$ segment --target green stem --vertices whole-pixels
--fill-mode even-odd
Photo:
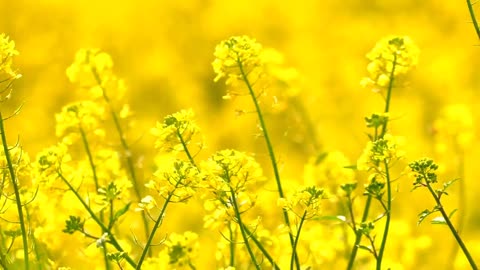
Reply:
[[[389,113],[390,109],[391,98],[394,82],[394,76],[396,68],[397,62],[397,56],[395,53],[393,54],[394,58],[392,68],[389,79],[389,84],[387,89],[387,93],[384,112],[385,114]],[[380,133],[380,138],[383,138],[387,131],[388,119],[386,120],[384,126],[383,124],[381,135]]]
[[[70,183],[63,175],[60,171],[57,171],[57,173],[62,180],[74,194],[75,196],[84,207],[91,217],[99,226],[102,230],[104,232],[108,233],[108,235],[110,239],[111,244],[120,252],[125,252],[126,256],[125,257],[126,261],[133,267],[135,268],[136,266],[135,262],[133,260],[123,249],[119,244],[116,239],[112,233],[95,214]]]
[[[15,200],[17,208],[17,212],[19,217],[19,221],[22,233],[24,260],[25,269],[28,270],[29,268],[29,258],[28,249],[29,251],[28,242],[28,234],[25,222],[22,208],[22,204],[19,190],[18,181],[17,177],[14,170],[6,137],[6,133],[4,125],[4,120],[2,115],[0,111],[0,130],[3,148],[11,180],[15,195]]]
[[[271,264],[274,270],[280,270],[279,266],[276,263],[273,258],[263,246],[262,244],[247,227],[244,227],[245,230],[254,243],[256,244],[259,249]]]
[[[281,182],[280,175],[276,159],[273,148],[263,116],[260,106],[252,86],[243,67],[242,63],[238,58],[237,63],[239,67],[242,78],[246,85],[255,107],[260,124],[261,129],[263,133],[269,155],[272,165],[274,173],[276,183],[280,199],[281,198],[285,198]],[[292,249],[292,252],[295,259],[297,269],[300,269],[300,264],[298,256],[294,248],[294,238],[292,233],[290,229],[291,227],[290,221],[288,215],[287,209],[282,209],[284,219],[286,224],[289,229],[289,238]]]
[[[304,211],[304,213],[301,218],[301,220],[298,227],[297,232],[295,239],[294,246],[294,247],[295,252],[299,241],[301,229],[302,229],[304,222],[306,217],[307,211]],[[290,265],[290,269],[293,270],[294,264],[294,257],[292,253]]]
[[[94,182],[95,186],[95,191],[97,192],[99,188],[99,183],[96,171],[96,167],[94,162],[93,160],[93,156],[90,149],[89,144],[87,139],[86,134],[81,125],[79,125],[79,129],[82,139],[83,144],[85,149],[92,172]]]
[[[96,171],[96,167],[93,158],[92,152],[91,152],[87,137],[85,132],[81,125],[79,123],[79,129],[82,139],[83,144],[85,149],[92,172],[94,182],[95,186],[95,192],[98,192],[99,187],[99,183]],[[105,269],[109,270],[110,269],[110,265],[107,256],[107,251],[105,247],[103,250],[104,259],[105,263]],[[102,209],[100,212],[100,219],[103,224],[104,221],[104,213]]]
[[[441,203],[440,199],[436,193],[431,186],[429,182],[426,182],[426,185],[436,202],[438,210],[440,211],[450,230],[454,236],[457,242],[462,250],[468,261],[473,270],[478,270],[478,268],[476,264],[466,246],[461,238],[459,234],[453,225],[449,217],[445,211],[443,206]],[[429,179],[424,176],[425,178],[423,179]]]
[[[37,265],[36,265],[38,268],[40,270],[44,269],[44,266],[42,261],[42,257],[39,251],[39,247],[37,242],[34,236],[34,233],[32,233],[31,240],[32,244],[33,243],[32,247],[35,254],[35,261],[33,262],[34,266],[36,261]],[[31,217],[27,207],[25,207],[25,216],[28,223],[31,224]]]
[[[234,238],[234,233],[231,227],[231,223],[230,221],[228,225],[230,236],[230,241],[229,245],[230,251],[230,263],[229,265],[233,267],[235,266],[235,247],[236,235]]]
[[[168,205],[176,190],[181,181],[178,181],[175,186],[173,190],[168,195],[164,203],[160,212],[160,214],[153,227],[151,231],[145,246],[135,269],[140,270],[146,256],[149,251],[150,248],[154,237],[156,232],[159,228],[164,218],[165,213]]]
[[[377,259],[377,270],[381,270],[381,266],[384,253],[387,241],[390,226],[391,214],[392,195],[391,188],[391,184],[389,172],[388,162],[386,160],[384,161],[386,177],[387,191],[387,196],[386,217],[386,221],[382,240]]]
[[[103,97],[109,108],[116,129],[119,136],[120,142],[126,157],[126,161],[128,170],[130,174],[136,196],[138,201],[141,201],[142,197],[138,184],[138,182],[132,157],[132,152],[126,141],[126,137],[121,126],[117,115],[114,109],[111,101],[106,92],[106,90],[102,84],[102,80],[94,67],[91,68],[92,72],[98,85],[102,90]],[[147,238],[150,234],[146,215],[143,211],[141,214],[144,228],[145,235]],[[149,256],[152,256],[151,252],[149,252]]]
[[[361,241],[362,236],[363,236],[360,230],[355,230],[355,234],[356,234],[355,240],[350,257],[347,267],[348,270],[352,270],[358,251],[359,245]],[[372,197],[371,195],[368,195],[363,214],[361,221],[361,223],[367,222],[366,221],[368,217],[369,211],[371,205]]]
[[[240,210],[238,206],[234,190],[230,187],[230,189],[232,204],[234,208],[235,215],[244,241],[245,245],[246,248],[256,269],[259,270],[261,269],[254,255],[250,245],[249,240],[246,234],[244,227],[245,227],[241,219]]]
[[[478,38],[480,39],[480,28],[476,18],[475,13],[473,9],[473,5],[471,1],[472,0],[466,0],[470,16],[472,20],[472,22]]]
[[[384,113],[389,113],[392,93],[393,88],[394,84],[394,76],[397,63],[397,55],[393,54],[394,57],[392,69],[390,73],[389,84],[387,90],[387,95],[385,101],[385,106]],[[355,241],[349,261],[347,266],[347,270],[353,269],[353,267],[361,240],[362,236],[361,231],[355,231],[356,236]],[[365,222],[368,217],[368,213],[370,208],[372,199],[371,195],[368,195],[363,214],[362,219],[362,223]],[[387,130],[388,118],[384,125],[383,124],[382,130],[379,136],[375,136],[375,140],[383,138]]]
[[[193,158],[186,144],[185,140],[184,140],[182,135],[178,129],[177,130],[177,136],[179,139],[186,154],[189,160],[193,166],[197,167]]]

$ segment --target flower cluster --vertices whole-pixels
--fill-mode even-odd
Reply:
[[[91,132],[104,137],[104,131],[100,128],[102,120],[105,116],[105,109],[101,106],[100,106],[95,102],[86,100],[88,101],[74,102],[63,107],[61,112],[55,115],[56,121],[56,134],[59,138],[64,136],[69,138],[78,136],[80,130],[81,128],[86,134]]]
[[[4,85],[0,87],[0,101],[3,101],[9,99],[11,94],[13,81],[20,78],[21,74],[17,73],[17,71],[12,68],[13,57],[20,53],[15,49],[15,42],[3,33],[1,33],[0,36],[0,85]]]
[[[113,63],[112,58],[106,52],[102,52],[98,49],[81,49],[76,53],[74,61],[67,69],[66,72],[68,79],[73,83],[78,83],[85,87],[88,87],[99,84],[112,75],[112,71]]]
[[[247,36],[235,36],[223,41],[216,46],[214,54],[215,58],[212,64],[214,71],[217,75],[214,80],[217,81],[223,77],[227,77],[226,85],[236,85],[239,81],[243,81],[246,76],[255,81],[261,75],[262,69],[262,62],[260,56],[262,49],[262,45],[260,44],[254,39]]]
[[[236,210],[243,214],[254,206],[256,200],[255,191],[265,179],[260,166],[253,158],[242,152],[234,150],[221,150],[216,153],[207,161],[201,164],[202,170],[206,176],[203,184],[210,193],[210,198],[207,199],[204,206],[209,213],[204,219],[206,227],[218,227],[226,221],[234,219]],[[235,205],[239,207],[235,210]]]
[[[77,52],[73,63],[67,68],[66,73],[68,78],[71,82],[80,86],[80,87],[89,89],[93,98],[104,98],[108,99],[112,97],[118,100],[122,98],[126,91],[126,87],[124,81],[116,77],[113,71],[113,62],[110,55],[97,49],[82,49]],[[109,93],[113,93],[113,95],[108,95]]]
[[[192,164],[186,161],[175,159],[162,165],[154,174],[154,178],[144,185],[149,189],[154,190],[160,196],[166,199],[167,197],[172,202],[186,202],[194,195],[201,179],[200,171]],[[148,201],[142,202],[143,205],[149,205]]]
[[[165,243],[169,257],[169,266],[176,268],[188,267],[192,266],[193,261],[198,255],[199,247],[198,238],[198,234],[188,231],[182,234],[178,234],[174,233],[169,236]]]
[[[263,173],[261,168],[257,162],[250,156],[245,153],[234,150],[226,149],[217,152],[207,161],[202,164],[203,169],[207,175],[206,185],[217,193],[241,192],[251,188],[257,187],[260,182],[264,181]]]
[[[319,217],[321,210],[321,201],[327,198],[324,190],[315,186],[310,186],[308,187],[302,188],[296,192],[288,199],[282,198],[278,200],[278,205],[283,208],[291,212],[299,218],[307,219],[311,219],[315,217]]]
[[[19,53],[15,48],[15,42],[3,33],[1,34],[0,35],[0,72],[2,75],[5,74],[12,78],[16,78],[20,75],[15,72],[12,68],[12,64],[13,56],[15,56],[19,54]]]
[[[373,169],[377,172],[381,172],[382,170],[380,164],[386,163],[390,165],[394,161],[400,159],[404,156],[404,152],[399,148],[403,143],[402,137],[395,137],[389,134],[387,134],[382,138],[372,142],[370,141],[367,145],[357,162],[357,169],[360,170],[369,171]]]
[[[187,110],[182,110],[173,114],[169,115],[165,117],[163,123],[157,122],[156,127],[151,129],[151,133],[156,137],[155,146],[159,151],[178,153],[186,150],[189,145],[195,142],[200,149],[203,147],[203,139],[201,136],[200,129],[194,119],[195,115],[192,109]]]
[[[361,83],[364,87],[372,87],[377,90],[386,88],[393,82],[394,78],[397,79],[407,74],[411,69],[417,65],[419,54],[419,49],[408,36],[389,36],[380,40],[371,51],[367,54],[367,58],[371,61],[367,67],[368,77],[364,78]]]
[[[412,172],[412,176],[415,178],[414,187],[422,186],[426,184],[435,183],[437,182],[437,177],[436,172],[439,168],[437,164],[435,164],[433,160],[428,158],[424,158],[410,163],[409,166]]]
[[[44,149],[39,153],[37,155],[35,164],[35,168],[36,178],[33,180],[38,184],[44,183],[48,186],[51,186],[54,181],[58,178],[58,174],[63,170],[62,165],[67,162],[71,160],[68,150],[67,146],[63,144],[58,144]]]
[[[262,97],[277,110],[282,110],[286,108],[288,104],[288,99],[297,96],[300,91],[298,86],[300,78],[298,71],[293,68],[284,66],[284,58],[282,54],[275,50],[270,48],[265,48],[254,39],[247,36],[235,36],[219,43],[216,48],[214,53],[215,59],[212,64],[216,76],[214,81],[217,81],[226,76],[227,94],[222,98],[227,99],[239,96],[254,95],[258,98]]]

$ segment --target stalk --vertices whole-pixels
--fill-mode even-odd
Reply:
[[[281,182],[280,175],[275,155],[273,148],[263,116],[260,106],[255,94],[252,86],[243,67],[242,61],[237,60],[237,64],[238,64],[243,81],[245,82],[248,89],[253,102],[255,106],[260,125],[266,144],[269,155],[272,165],[279,196],[281,198],[285,198]],[[295,257],[295,261],[297,269],[300,269],[300,264],[298,256],[294,247],[295,243],[294,237],[291,231],[290,232],[291,224],[288,215],[287,209],[282,209],[284,220],[286,224],[289,229],[289,238],[292,249],[293,256]]]
[[[24,259],[24,265],[26,270],[30,269],[29,268],[28,239],[28,233],[25,222],[22,206],[21,198],[19,190],[18,180],[14,170],[8,146],[4,124],[4,120],[1,111],[0,114],[0,130],[2,143],[7,165],[15,195],[15,200],[18,214],[19,218],[19,222],[22,234],[23,249]]]

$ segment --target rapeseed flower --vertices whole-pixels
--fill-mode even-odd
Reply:
[[[388,88],[393,81],[394,80],[400,79],[407,74],[417,65],[419,57],[419,50],[410,37],[406,36],[388,36],[378,41],[374,48],[366,55],[370,62],[367,67],[368,76],[361,81],[361,85],[365,87],[370,87],[377,91]]]

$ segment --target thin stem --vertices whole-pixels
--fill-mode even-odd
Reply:
[[[297,231],[294,244],[294,250],[296,251],[297,246],[299,241],[300,235],[301,230],[303,226],[307,213],[307,211],[304,211],[304,213],[301,218]],[[293,270],[294,264],[294,257],[292,253],[290,265],[290,269]]]
[[[92,152],[91,152],[87,137],[85,132],[81,125],[79,123],[79,129],[82,139],[83,144],[85,149],[92,172],[94,182],[95,186],[95,192],[98,192],[99,186],[100,188],[96,170],[96,166],[94,162]],[[105,263],[105,269],[109,270],[110,269],[110,265],[107,256],[107,251],[105,247],[103,250],[104,259]],[[104,215],[103,208],[100,212],[100,219],[103,224],[104,221]]]
[[[384,113],[389,113],[392,93],[393,88],[394,84],[394,76],[397,63],[397,55],[393,54],[394,58],[391,72],[389,78],[389,84],[387,90],[387,95],[385,101],[385,106]],[[363,234],[359,231],[355,231],[356,236],[355,241],[349,261],[347,266],[347,270],[353,269],[353,267],[361,240]],[[362,223],[367,220],[369,211],[371,204],[372,199],[371,195],[368,195],[363,214],[362,219]],[[377,132],[375,130],[375,140],[383,138],[385,135],[387,130],[388,118],[383,126],[380,134],[378,137],[376,136]]]
[[[252,233],[246,226],[244,227],[245,231],[249,234],[249,236],[263,254],[272,265],[273,269],[278,270],[280,270],[279,266],[277,264],[274,260],[273,258],[263,246],[260,242]]]
[[[15,200],[17,208],[17,212],[19,217],[19,221],[22,233],[24,260],[25,269],[28,270],[29,268],[28,240],[28,234],[25,222],[22,208],[22,204],[19,190],[18,181],[17,177],[14,170],[6,137],[6,133],[4,125],[4,120],[2,115],[0,111],[0,130],[3,148],[11,180],[15,195]]]
[[[358,250],[361,240],[362,236],[363,236],[360,230],[355,230],[355,234],[356,234],[355,240],[350,257],[347,267],[348,270],[354,269],[353,268],[353,267]],[[367,222],[366,221],[368,217],[369,211],[371,205],[372,197],[371,195],[368,195],[363,214],[361,221],[361,223]]]
[[[242,78],[246,85],[249,91],[249,93],[255,106],[261,129],[262,130],[273,169],[276,183],[280,199],[281,198],[285,198],[284,193],[282,187],[279,170],[273,148],[263,116],[260,106],[252,86],[243,67],[242,61],[236,60],[239,67]],[[294,238],[292,233],[290,229],[291,226],[287,210],[286,209],[282,209],[284,219],[286,224],[289,229],[289,238],[292,249],[293,255],[295,259],[297,269],[300,269],[300,264],[298,256],[294,248]]]
[[[388,162],[385,160],[384,162],[386,178],[387,190],[387,196],[386,217],[386,221],[382,240],[377,259],[377,270],[381,270],[381,266],[384,253],[387,241],[390,226],[391,214],[392,197],[391,184],[389,172]]]
[[[35,259],[33,263],[35,266],[35,262],[37,262],[37,265],[36,265],[39,269],[40,270],[44,269],[44,265],[42,263],[42,257],[39,251],[38,243],[37,242],[34,236],[34,234],[32,234],[31,241],[32,243],[33,241],[32,248],[35,254]],[[31,222],[31,217],[28,208],[29,207],[25,207],[25,217],[28,223],[30,224]]]
[[[63,175],[60,171],[57,171],[57,173],[62,180],[74,194],[75,196],[84,207],[90,215],[93,220],[99,225],[103,232],[107,232],[110,239],[109,243],[110,242],[119,252],[125,252],[125,258],[130,265],[135,268],[136,266],[135,262],[133,260],[123,249],[119,244],[112,233],[95,214],[87,204],[82,198],[80,195]]]
[[[470,16],[472,20],[472,22],[478,38],[480,39],[480,28],[476,18],[475,13],[473,9],[473,5],[471,1],[472,0],[466,0]]]
[[[235,215],[239,226],[240,230],[242,236],[247,250],[254,265],[257,270],[261,269],[254,255],[244,228],[244,225],[241,219],[240,210],[238,206],[237,201],[234,190],[230,187],[231,198],[231,202],[234,208]]]
[[[148,238],[139,260],[135,269],[140,270],[146,256],[149,250],[156,232],[159,228],[164,218],[165,213],[168,205],[176,190],[181,181],[178,181],[175,186],[173,190],[168,195],[164,203],[160,212],[160,214],[153,227]]]
[[[386,98],[385,105],[384,113],[389,113],[390,109],[391,98],[394,82],[394,76],[397,64],[397,56],[394,52],[393,56],[394,58],[391,73],[390,71],[389,84],[387,90],[387,94]],[[387,131],[388,119],[385,123],[382,128],[382,131],[380,135],[380,139],[383,138]]]
[[[449,217],[445,211],[443,206],[441,203],[440,199],[436,193],[431,186],[429,182],[425,182],[428,189],[434,198],[436,202],[438,210],[440,211],[442,215],[450,230],[454,236],[457,242],[462,250],[468,261],[473,270],[478,270],[478,268],[476,264],[466,246],[462,240],[459,234],[453,225]],[[423,179],[427,179],[429,178],[425,178]]]
[[[193,158],[186,144],[185,140],[184,140],[182,135],[178,129],[177,130],[177,136],[179,139],[186,154],[189,160],[193,166],[197,167]]]
[[[230,266],[234,267],[235,263],[235,241],[236,237],[234,237],[234,233],[231,226],[231,222],[229,222],[228,227],[230,235],[230,241],[229,245],[230,249]]]
[[[120,124],[120,121],[115,111],[111,101],[107,94],[105,89],[102,83],[102,80],[94,67],[91,67],[92,74],[93,74],[98,85],[102,90],[103,97],[109,108],[116,129],[119,136],[120,142],[124,151],[126,158],[127,167],[130,174],[136,197],[139,202],[142,198],[141,193],[138,184],[134,163],[132,157],[132,153],[126,141],[126,137]],[[141,214],[144,228],[145,235],[147,238],[150,234],[148,224],[148,220],[146,215],[143,211]],[[149,256],[152,256],[151,252],[149,252]]]
[[[79,129],[82,139],[83,144],[85,149],[92,172],[94,182],[95,186],[95,191],[98,191],[99,187],[99,183],[96,171],[96,167],[94,162],[92,152],[91,152],[87,137],[85,132],[81,125],[79,125]]]

